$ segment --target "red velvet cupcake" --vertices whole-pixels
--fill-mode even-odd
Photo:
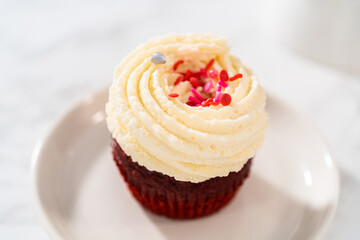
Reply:
[[[146,208],[154,213],[172,218],[189,219],[208,215],[218,210],[227,204],[234,196],[234,195],[243,182],[244,179],[248,177],[252,159],[249,159],[240,172],[232,172],[226,177],[215,177],[200,183],[195,183],[178,181],[173,178],[158,172],[148,170],[144,167],[132,161],[131,157],[126,155],[114,138],[112,144],[112,153],[116,164],[120,172],[127,184],[134,197]]]
[[[185,35],[171,35],[153,39],[136,49],[117,67],[113,84],[110,88],[109,101],[106,107],[108,128],[112,134],[112,153],[116,164],[134,197],[147,209],[157,214],[179,219],[195,218],[211,214],[226,205],[233,197],[249,173],[252,159],[262,143],[268,118],[264,108],[266,97],[255,76],[235,57],[230,54],[226,42],[216,35],[187,34]]]

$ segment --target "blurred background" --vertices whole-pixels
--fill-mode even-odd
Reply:
[[[52,1],[31,0],[27,1],[0,1],[0,239],[49,239],[39,222],[33,209],[31,200],[30,177],[31,154],[37,140],[44,136],[57,118],[78,99],[85,94],[111,83],[114,67],[136,46],[151,37],[172,32],[212,32],[228,37],[233,53],[253,69],[268,92],[279,96],[299,108],[313,119],[324,135],[332,149],[340,169],[341,179],[341,193],[338,210],[324,239],[360,239],[358,228],[360,224],[360,174],[360,0],[270,0],[234,1],[227,0],[215,1],[186,0],[178,1],[155,0],[79,1]]]

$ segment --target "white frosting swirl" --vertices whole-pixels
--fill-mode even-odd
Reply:
[[[109,93],[109,101],[106,106],[107,120],[108,127],[113,136],[127,155],[131,156],[132,160],[152,171],[160,172],[181,181],[201,182],[217,176],[226,176],[232,171],[239,171],[261,146],[268,118],[264,108],[266,99],[265,94],[252,72],[235,57],[229,54],[229,49],[224,39],[214,35],[204,34],[186,34],[184,35],[171,35],[155,38],[140,46],[127,57],[123,61],[116,69],[115,78]],[[181,58],[186,62],[178,67],[180,71],[192,70],[197,71],[205,66],[211,58],[215,59],[214,67],[219,70],[226,69],[231,77],[239,72],[243,74],[243,78],[228,83],[229,87],[225,88],[225,92],[231,94],[232,100],[230,106],[191,107],[185,104],[178,98],[172,98],[167,95],[174,90],[172,86],[178,74],[173,73],[172,68],[174,63]],[[161,52],[167,57],[167,63],[159,65],[153,64],[150,59],[155,52]]]

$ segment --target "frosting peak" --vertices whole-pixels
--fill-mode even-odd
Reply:
[[[262,144],[268,117],[264,109],[266,98],[265,94],[252,72],[235,57],[229,54],[229,49],[224,39],[214,35],[206,34],[186,34],[184,35],[171,35],[155,38],[140,46],[134,51],[116,68],[115,77],[109,93],[109,101],[106,106],[108,128],[123,150],[136,162],[150,170],[160,172],[181,181],[201,182],[217,176],[226,176],[232,171],[239,171],[249,158],[253,157]],[[231,96],[231,102],[226,107],[221,104],[204,107],[193,107],[185,104],[191,93],[191,86],[189,82],[182,82],[174,84],[179,76],[179,72],[185,72],[189,69],[194,72],[205,66],[214,58],[213,67],[218,70],[224,69],[231,76],[241,73],[242,78],[227,82],[227,87],[222,91]],[[166,56],[166,62],[162,64],[155,64],[151,63],[151,56],[156,52],[160,52]],[[173,66],[180,59],[184,61],[176,67],[176,73]],[[172,92],[180,95],[178,97],[171,97]]]

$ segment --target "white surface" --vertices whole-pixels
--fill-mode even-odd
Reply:
[[[288,1],[284,0],[283,11],[279,11],[278,18],[278,24],[281,30],[278,33],[283,42],[299,53],[340,68],[345,71],[360,75],[360,63],[359,59],[360,53],[360,1],[354,0],[319,0],[315,1],[311,0],[296,0]]]
[[[33,169],[34,193],[39,213],[50,235],[55,239],[142,239],[144,235],[149,239],[269,239],[296,239],[301,240],[314,239],[320,235],[327,226],[334,212],[339,195],[339,181],[338,170],[325,144],[315,128],[301,115],[274,97],[268,98],[267,107],[271,119],[263,147],[258,153],[252,167],[250,177],[232,202],[220,212],[209,217],[192,221],[175,221],[155,216],[145,211],[132,197],[113,162],[110,152],[110,138],[105,121],[104,105],[107,100],[107,88],[98,93],[85,97],[81,103],[75,106],[59,121],[46,139],[36,149],[33,160]]]
[[[319,127],[330,146],[339,166],[341,177],[341,191],[338,210],[324,239],[334,240],[341,239],[360,239],[360,209],[358,205],[360,201],[360,78],[348,75],[335,69],[304,58],[289,51],[278,44],[274,35],[276,28],[273,21],[279,6],[276,1],[184,1],[180,2],[160,0],[149,3],[144,0],[139,2],[121,1],[52,2],[28,1],[19,2],[15,1],[0,2],[0,182],[0,239],[49,239],[39,222],[34,210],[30,195],[30,159],[36,141],[43,137],[58,116],[84,94],[101,86],[110,84],[114,67],[135,46],[152,36],[170,32],[211,31],[228,36],[233,47],[232,51],[257,73],[261,82],[265,87],[305,112]]]

